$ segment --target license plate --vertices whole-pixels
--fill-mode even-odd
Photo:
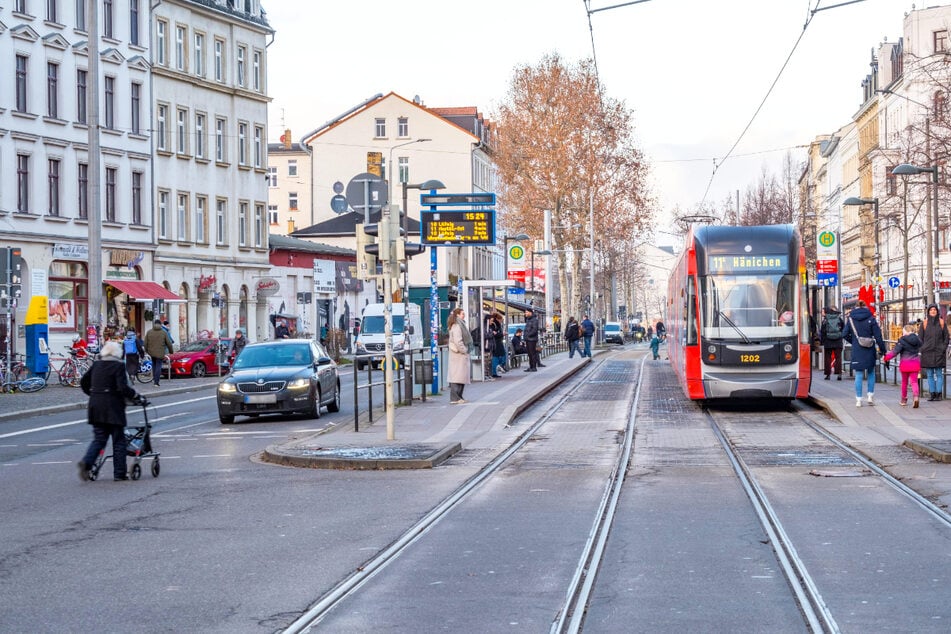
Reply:
[[[250,404],[263,404],[276,403],[277,399],[276,394],[250,394],[252,395],[245,395],[244,402]]]

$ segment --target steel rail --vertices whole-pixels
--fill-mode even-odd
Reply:
[[[772,545],[782,570],[795,596],[807,625],[812,632],[827,632],[837,634],[840,630],[811,577],[763,491],[745,463],[728,440],[710,411],[705,411],[712,430],[724,449]]]
[[[362,564],[352,573],[321,597],[299,617],[282,631],[287,634],[306,632],[316,625],[333,609],[396,559],[410,546],[424,535],[452,510],[468,497],[536,434],[580,388],[586,384],[586,379],[602,367],[607,358],[593,363],[580,375],[575,375],[579,380],[547,409],[543,415],[524,432],[508,447],[442,501],[435,506],[388,546]]]
[[[620,495],[633,448],[634,428],[636,421],[636,415],[641,393],[641,387],[647,355],[641,359],[641,366],[633,394],[630,400],[628,421],[621,451],[606,485],[591,531],[583,549],[582,555],[575,573],[570,583],[564,606],[550,630],[551,634],[560,633],[576,633],[581,631],[588,604],[615,516]]]

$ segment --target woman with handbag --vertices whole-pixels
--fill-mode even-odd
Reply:
[[[855,377],[856,408],[862,406],[863,381],[867,381],[867,402],[870,406],[874,404],[875,372],[878,356],[876,349],[883,355],[887,352],[879,324],[863,300],[858,300],[850,313],[843,332],[843,339],[851,344],[851,360],[850,365]]]
[[[921,368],[920,355],[921,341],[917,334],[917,327],[912,324],[908,324],[903,327],[904,334],[898,341],[893,349],[883,357],[887,368],[890,359],[899,356],[899,369],[901,373],[901,406],[907,406],[907,397],[908,385],[911,384],[913,395],[913,408],[919,408],[919,395],[918,376]]]

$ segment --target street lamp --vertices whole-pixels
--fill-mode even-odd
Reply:
[[[439,180],[432,179],[418,184],[410,184],[406,182],[401,183],[402,190],[403,220],[403,232],[406,240],[409,240],[408,221],[409,216],[408,205],[408,189],[426,190],[429,191],[445,189],[447,187]],[[408,280],[409,256],[406,259],[406,267],[404,271],[404,289],[403,293],[404,297],[404,306],[408,301],[408,295],[409,291]],[[427,140],[422,138],[420,141]]]
[[[509,242],[522,241],[530,239],[530,236],[524,233],[519,233],[513,236],[503,236],[504,262],[504,279],[508,282],[508,246]],[[509,316],[508,311],[508,298],[509,290],[507,286],[504,289],[504,300],[505,314],[504,318],[505,330],[505,336],[508,337],[508,320]]]
[[[879,198],[870,198],[850,197],[843,201],[843,206],[850,206],[873,205],[874,252],[873,257],[873,264],[874,268],[872,273],[873,289],[873,304],[877,304],[878,297],[877,286],[879,282],[880,274],[880,249],[879,226]],[[877,311],[881,320],[880,310],[877,310]]]
[[[387,170],[392,173],[392,167],[393,151],[398,148],[412,144],[432,141],[432,138],[420,138],[398,144],[397,144],[389,148],[389,153],[387,161]],[[393,201],[393,179],[389,173],[387,174],[388,192],[388,201]],[[398,170],[395,176],[399,177]]]
[[[938,222],[933,223],[935,235],[931,234],[933,230],[932,214],[938,215],[938,190],[939,174],[937,165],[929,167],[920,167],[905,163],[897,166],[891,171],[892,175],[907,176],[930,172],[933,178],[933,212],[926,214],[926,260],[925,265],[926,283],[926,305],[936,303],[934,284],[934,268],[939,266],[938,256],[932,260],[938,242],[937,238]]]

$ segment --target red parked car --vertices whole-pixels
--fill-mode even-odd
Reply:
[[[169,356],[173,376],[187,376],[202,377],[208,374],[219,374],[219,359],[223,361],[222,374],[227,373],[227,369],[224,365],[224,353],[219,354],[219,339],[203,339],[184,344],[181,349]],[[222,344],[230,345],[230,340],[222,340]]]

